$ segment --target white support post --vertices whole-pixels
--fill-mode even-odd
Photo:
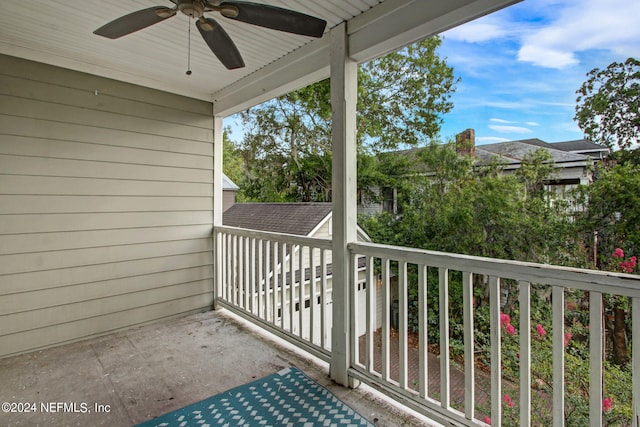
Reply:
[[[331,93],[332,115],[332,208],[333,212],[332,229],[333,237],[332,241],[333,287],[332,293],[333,307],[332,351],[330,373],[332,379],[343,386],[355,386],[349,381],[348,372],[350,365],[350,346],[355,338],[350,336],[350,319],[349,306],[350,286],[354,286],[349,253],[346,245],[356,241],[356,193],[357,189],[356,130],[357,78],[357,63],[348,58],[346,23],[342,23],[331,30],[330,37]]]
[[[212,236],[213,252],[212,256],[213,280],[213,302],[212,309],[217,309],[217,301],[220,294],[220,288],[223,282],[222,277],[222,246],[222,237],[215,232],[215,227],[222,225],[223,213],[223,204],[222,173],[223,163],[223,118],[219,116],[214,116],[213,125],[213,210],[212,217],[213,229]]]

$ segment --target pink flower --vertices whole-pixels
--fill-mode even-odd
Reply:
[[[506,393],[503,397],[503,400],[508,407],[513,407],[514,405],[514,403],[511,397],[507,394]]]
[[[603,399],[602,404],[602,408],[604,412],[607,412],[611,410],[612,408],[613,403],[613,399],[612,397],[608,397],[608,398]]]
[[[619,263],[619,267],[624,271],[622,272],[631,273],[632,273],[635,268],[636,264],[637,263],[633,259],[628,261]]]
[[[501,312],[500,315],[500,325],[504,327],[510,324],[510,316],[507,314]]]
[[[485,424],[491,425],[491,418],[487,416],[485,416],[483,420]]]
[[[537,324],[536,329],[540,337],[544,337],[546,334],[546,332],[544,328],[541,324]]]
[[[624,258],[624,251],[620,248],[616,248],[613,253],[613,258]]]
[[[566,331],[564,335],[564,346],[566,346],[571,339],[572,337],[572,335],[570,331]]]
[[[510,323],[506,326],[505,331],[506,333],[510,335],[515,335],[516,333],[515,327],[511,324]]]

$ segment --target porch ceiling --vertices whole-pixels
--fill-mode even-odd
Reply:
[[[519,0],[255,0],[263,3],[297,10],[327,20],[327,29],[323,39],[287,34],[229,20],[218,14],[214,15],[235,42],[246,63],[246,68],[230,71],[223,67],[210,51],[194,27],[191,32],[191,76],[186,75],[187,61],[188,17],[181,15],[115,41],[94,35],[94,30],[116,18],[131,12],[153,6],[174,6],[170,0],[28,0],[3,0],[0,5],[0,53],[20,57],[205,100],[216,102],[216,114],[225,116],[328,76],[329,55],[328,30],[347,20],[351,57],[362,62],[511,4]]]

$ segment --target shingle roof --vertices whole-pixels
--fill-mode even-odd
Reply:
[[[578,162],[586,160],[585,156],[578,154],[571,153],[567,151],[559,149],[553,145],[537,139],[531,139],[532,140],[511,141],[499,143],[482,145],[476,147],[476,157],[481,161],[497,158],[502,163],[506,160],[507,163],[513,164],[520,163],[523,158],[528,154],[534,152],[540,148],[544,148],[551,154],[553,161],[557,164],[567,162]]]
[[[331,203],[237,203],[223,213],[223,225],[271,232],[283,233],[306,236],[324,219],[331,213],[332,207]]]
[[[554,147],[565,151],[576,152],[580,152],[603,151],[607,152],[610,150],[605,146],[601,145],[585,139],[580,139],[582,140],[577,140],[561,142],[553,143]]]

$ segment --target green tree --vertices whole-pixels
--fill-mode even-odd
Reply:
[[[627,253],[636,254],[640,253],[640,195],[637,190],[640,186],[640,166],[632,163],[624,164],[598,165],[595,170],[595,177],[594,182],[587,186],[580,187],[582,202],[587,207],[579,218],[579,227],[588,232],[596,231],[598,236],[598,246],[597,251],[600,258],[595,261],[597,268],[608,269],[608,261],[616,248],[621,248]]]
[[[373,219],[361,218],[374,240],[393,236],[391,241],[378,240],[383,243],[480,256],[536,262],[548,262],[561,259],[560,264],[576,266],[584,264],[583,252],[572,219],[566,215],[566,205],[552,193],[544,190],[543,183],[552,179],[553,164],[548,153],[542,150],[525,157],[520,171],[516,174],[503,174],[499,164],[476,165],[471,157],[458,155],[453,144],[432,144],[413,153],[411,158],[412,168],[421,172],[399,178],[399,197],[402,202],[402,216],[383,215]]]
[[[244,179],[243,164],[241,157],[241,153],[236,148],[232,141],[231,142],[227,129],[223,133],[223,171],[232,181],[238,185],[240,185]]]
[[[243,190],[248,198],[257,201],[329,201],[331,197],[331,126],[330,83],[327,79],[245,111],[241,115],[244,126],[244,139],[237,146],[242,155],[246,180]],[[452,109],[450,98],[457,82],[452,69],[436,54],[442,39],[435,37],[419,42],[402,50],[359,66],[358,74],[358,139],[361,156],[359,160],[363,168],[360,175],[367,185],[381,178],[380,171],[366,168],[370,163],[364,154],[397,147],[401,144],[413,145],[437,136],[442,121],[441,116]]]
[[[629,58],[623,63],[614,62],[603,70],[596,68],[587,73],[588,78],[577,92],[578,94],[575,119],[587,138],[595,142],[605,145],[611,149],[618,147],[622,149],[627,149],[640,142],[640,60]]]
[[[596,179],[591,185],[580,188],[583,199],[582,204],[588,207],[579,218],[578,224],[581,229],[597,233],[597,243],[591,243],[591,252],[596,253],[595,267],[603,270],[627,272],[634,272],[636,268],[624,268],[624,262],[619,255],[613,256],[614,252],[622,254],[636,255],[640,253],[640,196],[637,191],[640,186],[640,166],[631,161],[621,164],[614,163],[598,165],[595,175]],[[622,297],[606,296],[604,309],[608,319],[612,319],[607,328],[607,345],[611,348],[608,352],[613,362],[619,365],[624,365],[628,359],[630,330],[627,322],[629,311],[628,299]]]

